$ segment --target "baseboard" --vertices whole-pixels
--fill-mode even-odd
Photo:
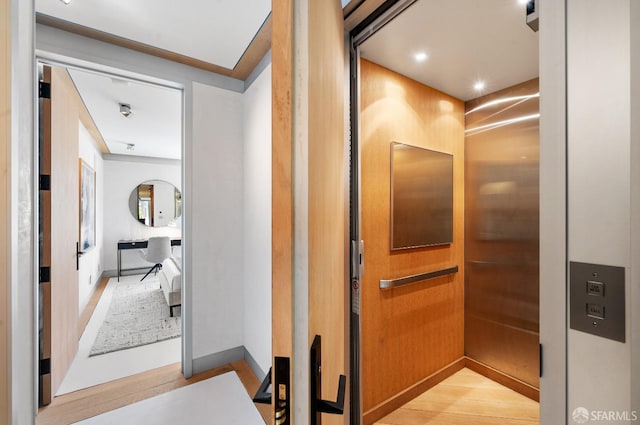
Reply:
[[[107,277],[111,278],[113,277],[117,277],[117,270],[104,270],[102,274],[103,277]]]
[[[503,373],[482,363],[468,357],[465,357],[465,367],[496,382],[521,394],[535,401],[539,402],[540,397],[539,390],[531,385]]]
[[[232,363],[234,362],[245,359],[245,350],[244,346],[240,346],[194,359],[192,360],[193,375]]]
[[[451,376],[465,367],[465,358],[463,357],[455,361],[415,384],[394,396],[381,403],[363,414],[363,425],[370,425],[394,411],[450,376]]]
[[[244,348],[244,358],[247,363],[253,372],[260,381],[266,376],[267,371],[263,371],[262,369],[246,347],[242,347]]]

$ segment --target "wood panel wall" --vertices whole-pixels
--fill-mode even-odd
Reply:
[[[348,273],[346,257],[348,252],[348,232],[346,195],[348,191],[346,180],[345,119],[345,84],[344,29],[341,3],[337,0],[309,1],[308,20],[309,53],[308,114],[308,187],[309,341],[312,342],[315,335],[320,335],[322,339],[322,398],[335,401],[340,374],[347,374],[346,355],[347,347],[345,327],[345,290],[348,286]],[[344,415],[324,415],[323,424],[334,425],[348,423],[348,405]]]
[[[10,350],[10,287],[11,282],[10,253],[10,212],[11,196],[9,171],[11,152],[11,50],[10,46],[11,42],[11,13],[9,0],[0,0],[0,194],[0,269],[2,274],[0,278],[0,424],[4,425],[10,422],[9,408],[10,402],[10,373],[11,369]]]
[[[360,120],[362,236],[365,246],[361,307],[362,333],[362,398],[365,425],[371,423],[398,406],[404,392],[428,380],[430,376],[452,364],[460,366],[464,351],[464,263],[464,106],[463,102],[368,61],[361,60],[361,105]],[[454,237],[451,245],[395,251],[390,251],[390,144],[394,141],[454,154]],[[401,277],[455,266],[460,268],[459,273],[392,289],[380,290],[378,280]]]

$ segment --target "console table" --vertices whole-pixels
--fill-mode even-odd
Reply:
[[[135,270],[140,268],[121,269],[121,254],[123,250],[142,249],[147,248],[148,244],[148,240],[119,240],[117,243],[117,276],[118,282],[122,271]],[[171,239],[171,246],[181,246],[181,239]]]

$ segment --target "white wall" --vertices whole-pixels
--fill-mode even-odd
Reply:
[[[633,201],[637,202],[640,181],[632,178],[632,171],[640,161],[637,131],[632,138],[631,123],[640,119],[637,108],[632,118],[631,101],[631,82],[637,85],[640,75],[631,73],[631,29],[630,8],[634,0],[567,0],[568,96],[568,229],[569,260],[625,267],[626,273],[626,344],[572,330],[568,334],[568,422],[573,424],[572,413],[576,407],[583,407],[590,411],[630,412],[632,404],[631,393],[632,383],[638,384],[638,369],[631,373],[632,351],[637,358],[637,323],[632,323],[632,305],[638,306],[637,276],[640,258],[632,255],[632,241],[638,240],[640,213],[630,207]],[[630,423],[627,421],[612,421],[608,423]],[[633,23],[636,28],[640,24],[637,19]]]
[[[179,161],[162,161],[152,162],[132,159],[125,161],[120,159],[114,160],[107,158],[104,162],[104,228],[103,269],[111,273],[117,269],[117,240],[124,240],[147,239],[151,236],[169,236],[173,238],[181,238],[181,220],[177,220],[177,227],[149,227],[140,223],[134,218],[129,209],[129,197],[131,193],[140,183],[150,180],[161,180],[169,182],[181,190],[181,167]],[[144,261],[137,250],[122,251],[122,268],[145,267],[148,263]]]
[[[11,127],[11,146],[3,146],[2,169],[0,180],[3,190],[10,184],[10,194],[1,205],[3,216],[10,220],[2,223],[9,234],[8,240],[1,242],[7,250],[5,258],[10,257],[5,272],[11,275],[5,280],[5,274],[0,285],[7,285],[9,299],[2,301],[7,303],[7,321],[0,324],[9,327],[10,341],[6,344],[0,344],[0,357],[11,370],[8,376],[0,378],[1,394],[9,394],[10,412],[0,412],[0,423],[31,424],[36,410],[37,394],[35,390],[35,366],[36,350],[34,330],[34,290],[37,286],[35,282],[34,261],[36,246],[33,239],[37,234],[34,230],[34,176],[34,76],[36,71],[33,54],[34,43],[33,34],[33,1],[8,0],[11,8],[11,109],[10,113]]]
[[[197,358],[238,347],[243,345],[243,243],[243,155],[242,94],[197,83],[193,83],[193,142],[191,147],[192,167],[186,170],[192,183],[189,201],[192,217],[189,225],[192,229],[192,252],[189,260],[192,264],[191,291],[193,318],[193,357]]]
[[[631,368],[631,409],[640,412],[640,288],[638,283],[640,279],[640,271],[637,266],[637,262],[640,257],[640,184],[640,167],[636,166],[631,166],[631,181],[636,182],[632,188],[632,203],[631,232],[632,236],[631,249],[631,257],[635,262],[631,274],[631,282],[633,282],[631,290],[631,357],[632,361]],[[632,78],[631,85],[631,158],[635,159],[640,158],[640,78],[637,78],[640,74],[640,1],[631,1],[631,22],[631,73]]]
[[[79,120],[78,124],[79,128],[79,157],[91,167],[93,168],[96,174],[96,200],[95,210],[96,228],[96,242],[95,246],[84,254],[79,261],[78,287],[79,295],[79,313],[82,312],[95,288],[100,279],[102,272],[103,228],[103,207],[104,179],[103,162],[101,153],[97,147],[96,143],[84,125]]]
[[[244,345],[265,374],[271,365],[271,205],[271,65],[269,65],[253,83],[243,95],[244,115],[243,123],[244,129],[244,254]]]
[[[566,222],[566,121],[565,116],[566,88],[565,16],[565,1],[542,1],[539,5],[540,29],[538,33],[540,53],[540,213],[540,342],[544,348],[542,361],[543,373],[540,382],[540,423],[544,425],[562,424],[566,422],[566,332]]]

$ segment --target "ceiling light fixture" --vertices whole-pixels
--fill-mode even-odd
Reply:
[[[484,81],[478,81],[474,84],[473,88],[477,91],[481,91],[484,90],[486,85]]]
[[[66,5],[69,5],[67,4],[71,3],[72,0],[59,0]]]
[[[119,106],[119,112],[125,117],[130,117],[132,113],[131,108],[132,107],[128,104],[120,103]]]
[[[428,58],[428,57],[427,53],[423,52],[419,52],[413,55],[416,62],[423,62],[427,60]]]
[[[126,145],[126,149],[132,151],[135,149],[135,144],[131,143],[127,143]]]

